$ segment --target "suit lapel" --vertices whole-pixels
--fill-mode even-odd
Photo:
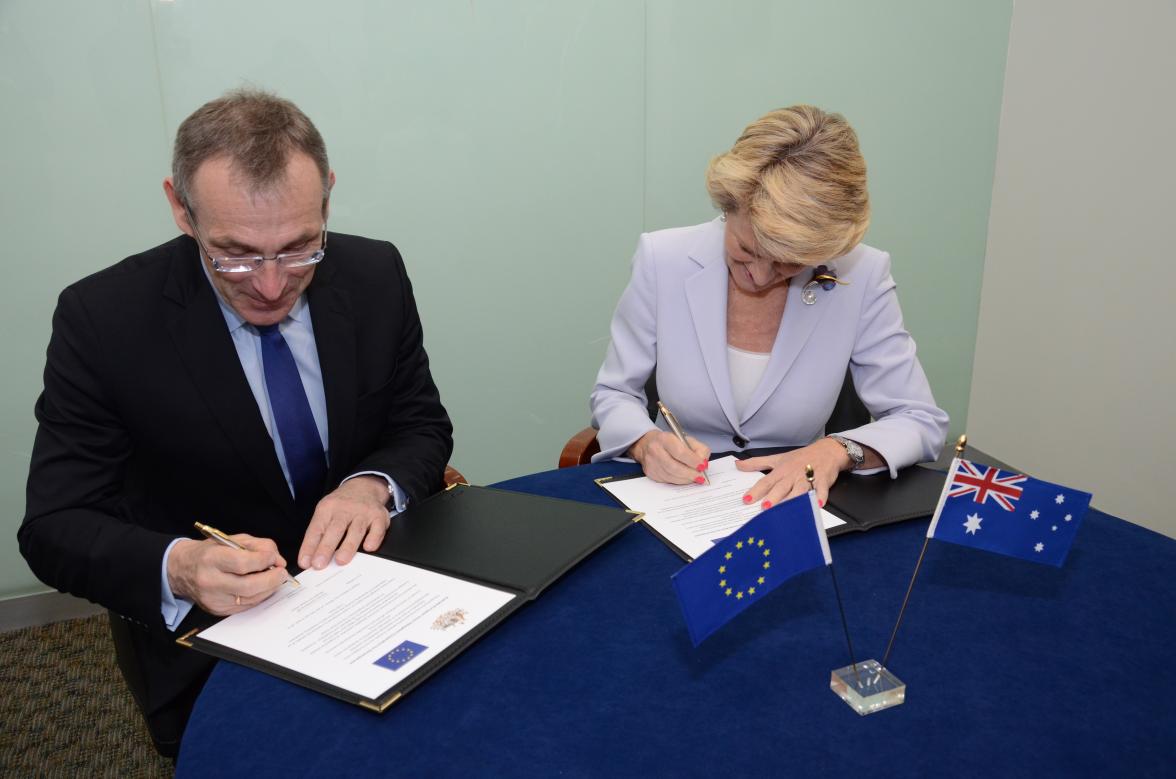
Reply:
[[[307,292],[320,364],[328,419],[328,464],[327,488],[331,488],[347,475],[343,470],[349,467],[348,454],[351,450],[354,432],[357,384],[356,330],[349,297],[346,291],[332,285],[333,267],[324,262]]]
[[[225,436],[238,453],[240,462],[251,468],[260,484],[287,513],[294,515],[295,506],[272,442],[246,378],[213,289],[201,271],[194,243],[186,242],[173,262],[172,269],[163,294],[176,304],[171,310],[167,327],[174,344],[188,370],[190,377]]]
[[[685,288],[687,301],[707,373],[721,408],[735,432],[741,433],[739,420],[735,414],[727,351],[727,324],[726,317],[727,295],[727,269],[722,250],[723,230],[720,224],[716,242],[713,235],[709,235],[691,250],[690,257],[702,267],[685,281]]]
[[[752,417],[775,391],[795,362],[801,351],[830,307],[828,295],[818,294],[814,305],[805,305],[801,296],[803,285],[813,277],[813,271],[806,271],[793,278],[788,291],[787,301],[773,347],[768,366],[759,384],[748,401],[741,422],[745,422]]]

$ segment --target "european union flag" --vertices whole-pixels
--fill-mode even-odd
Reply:
[[[938,507],[927,532],[928,537],[1045,564],[1061,567],[1091,500],[1091,494],[961,459],[953,461]]]
[[[374,664],[394,671],[398,670],[413,659],[420,653],[428,648],[425,646],[406,640],[376,660]]]
[[[831,563],[831,556],[814,494],[810,492],[784,502],[759,514],[671,577],[679,599],[692,642],[696,646],[718,629],[788,579],[802,572]]]

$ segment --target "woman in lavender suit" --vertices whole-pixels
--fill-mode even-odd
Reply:
[[[593,460],[628,456],[638,461],[649,478],[670,483],[700,482],[710,453],[762,447],[802,447],[791,452],[741,461],[740,469],[770,471],[743,498],[768,507],[808,489],[804,465],[813,464],[819,501],[842,472],[888,470],[893,477],[900,468],[936,457],[944,443],[949,417],[936,405],[909,333],[904,328],[887,253],[860,243],[870,220],[865,166],[854,131],[842,116],[804,105],[774,111],[750,124],[731,150],[713,159],[706,174],[708,191],[721,216],[705,224],[642,234],[633,262],[632,276],[611,323],[611,340],[590,401],[602,451]],[[873,422],[848,430],[824,430],[848,369]],[[690,435],[687,446],[648,417],[644,386],[656,366],[657,393]]]

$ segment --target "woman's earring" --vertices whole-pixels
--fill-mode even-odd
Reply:
[[[720,216],[720,221],[724,223],[727,221],[727,215],[725,211],[723,211]]]

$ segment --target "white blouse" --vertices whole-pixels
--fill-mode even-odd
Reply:
[[[771,354],[742,350],[728,344],[727,349],[731,384],[736,413],[741,417],[753,393],[758,386],[768,366]]]

